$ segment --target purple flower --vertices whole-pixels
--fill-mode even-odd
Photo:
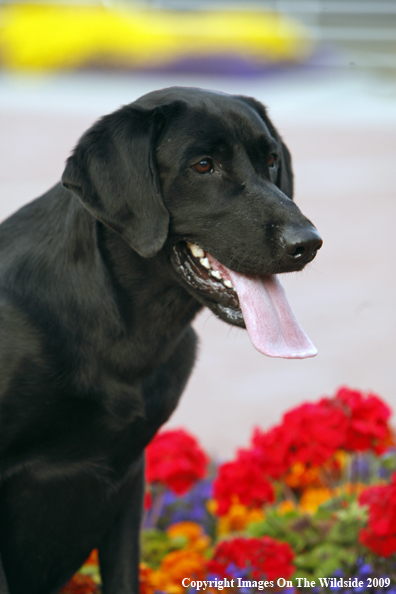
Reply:
[[[213,533],[214,529],[214,520],[207,508],[207,503],[212,494],[212,480],[201,480],[185,496],[178,496],[174,494],[169,490],[164,488],[157,490],[153,489],[153,504],[146,516],[145,527],[156,527],[164,530],[172,524],[185,521],[191,521],[202,525],[206,533]],[[160,507],[160,513],[158,513],[158,507]]]

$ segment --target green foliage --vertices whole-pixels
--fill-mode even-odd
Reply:
[[[326,575],[333,575],[336,570],[342,568],[346,571],[350,570],[355,564],[360,552],[360,547],[358,543],[358,534],[366,519],[367,513],[365,509],[361,507],[353,496],[344,496],[332,499],[321,505],[314,515],[302,514],[296,511],[291,511],[281,516],[275,509],[268,509],[266,519],[261,522],[251,524],[248,529],[248,535],[258,537],[267,535],[280,540],[288,542],[292,547],[296,554],[295,562],[297,570],[295,577],[305,577],[312,579]]]
[[[187,543],[187,538],[180,536],[174,538],[170,538],[165,531],[157,529],[145,529],[141,535],[141,556],[143,561],[155,569],[159,567],[164,556],[174,550],[183,549]]]

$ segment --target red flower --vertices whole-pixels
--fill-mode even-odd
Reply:
[[[316,403],[305,403],[285,414],[282,424],[265,433],[256,428],[252,441],[253,448],[257,451],[262,469],[267,475],[277,479],[298,462],[308,466],[317,467],[327,462],[343,444],[348,421],[345,412],[330,399],[323,399]]]
[[[369,530],[370,529],[365,528],[360,531],[359,538],[359,542],[371,550],[378,555],[384,557],[388,557],[396,552],[396,536],[391,536],[384,538],[378,536]]]
[[[260,538],[245,538],[241,537],[223,541],[217,545],[213,555],[213,559],[208,563],[208,571],[223,576],[227,576],[227,569],[231,563],[241,569],[246,568],[250,570],[250,574],[252,578],[261,580],[264,576],[269,580],[275,580],[280,577],[288,578],[294,573],[295,569],[293,564],[294,554],[289,544],[280,542],[268,536]]]
[[[260,507],[265,503],[269,502],[271,503],[275,500],[274,489],[262,471],[258,462],[256,453],[253,451],[240,450],[235,461],[230,462],[223,464],[219,467],[217,476],[213,484],[213,496],[217,503],[217,508],[216,513],[221,516],[227,513],[234,500],[237,500],[244,505],[250,507]]]
[[[144,510],[147,511],[152,507],[152,495],[150,491],[148,490],[147,490],[144,495]]]
[[[199,446],[197,440],[181,428],[178,430],[173,430],[163,431],[157,434],[146,449],[146,477],[148,482],[159,482],[168,487],[171,491],[177,495],[183,495],[193,486],[195,482],[205,477],[208,461],[207,456]]]
[[[291,434],[283,424],[273,428],[267,432],[263,432],[258,428],[255,429],[252,437],[252,445],[258,457],[259,463],[264,473],[268,476],[276,480],[286,473],[290,465],[290,453],[292,445],[292,438]]]
[[[288,543],[276,541],[268,536],[263,536],[261,540],[264,546],[263,556],[264,556],[262,568],[265,574],[269,580],[275,580],[280,577],[290,578],[295,571],[295,567],[293,563],[294,559],[294,553],[291,547]]]
[[[345,413],[337,407],[328,399],[323,399],[316,403],[305,403],[284,415],[283,423],[293,437],[290,455],[289,467],[297,462],[314,466],[320,466],[330,459],[343,443],[347,422]]]
[[[379,555],[386,557],[396,552],[396,471],[392,477],[392,482],[388,485],[379,485],[370,487],[363,492],[359,499],[359,504],[368,506],[369,515],[367,527],[361,530],[359,537],[360,542]]]
[[[345,442],[343,447],[350,451],[366,451],[372,449],[378,454],[383,453],[388,446],[392,444],[392,433],[388,423],[391,413],[390,409],[377,395],[370,393],[365,395],[361,392],[344,387],[338,390],[335,397],[335,401],[341,404],[345,409],[349,419]]]

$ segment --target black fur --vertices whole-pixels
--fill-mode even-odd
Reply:
[[[54,594],[67,582],[96,546],[99,550],[104,594],[130,594],[138,592],[138,537],[142,505],[144,448],[175,408],[194,364],[196,337],[189,323],[205,304],[226,321],[243,327],[243,320],[231,317],[218,305],[222,298],[213,288],[197,289],[179,272],[176,247],[194,241],[228,267],[250,274],[267,274],[301,269],[309,259],[296,263],[284,249],[284,237],[294,233],[312,233],[313,227],[292,202],[292,178],[290,156],[261,104],[251,99],[192,89],[175,88],[152,93],[100,120],[83,136],[67,163],[61,183],[10,217],[0,228],[0,594]],[[214,171],[200,175],[191,166],[205,158],[213,160]],[[268,167],[269,154],[276,154],[276,165]]]

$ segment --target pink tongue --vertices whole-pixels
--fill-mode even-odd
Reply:
[[[268,356],[292,359],[313,357],[317,354],[317,350],[297,321],[287,301],[283,287],[277,276],[255,277],[237,273],[227,268],[215,260],[211,255],[207,254],[212,268],[219,271],[223,278],[231,281],[237,292],[245,324],[252,344],[258,351]]]
[[[246,327],[253,346],[260,352],[268,356],[292,359],[313,357],[317,354],[317,350],[297,321],[287,301],[283,287],[277,276],[257,277],[250,277],[226,269],[229,275],[238,295]]]

